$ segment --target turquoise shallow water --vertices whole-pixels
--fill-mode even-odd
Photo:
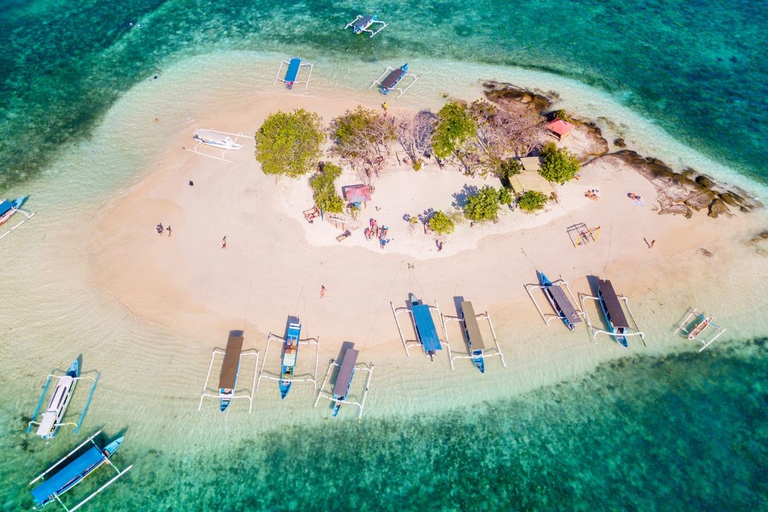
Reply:
[[[93,505],[94,510],[138,510],[662,510],[756,510],[768,507],[768,407],[766,338],[724,347],[700,354],[686,353],[659,358],[639,357],[606,364],[587,377],[569,381],[512,399],[479,403],[444,413],[371,421],[330,420],[319,426],[283,428],[235,443],[228,449],[210,450],[191,439],[187,452],[153,449],[143,453],[127,444],[115,462],[137,464],[131,479],[113,487]],[[0,475],[1,481],[17,483],[16,462],[25,466],[45,448],[41,443],[27,443],[14,436],[1,439],[6,459]],[[4,498],[4,511],[29,504],[23,484]],[[4,410],[5,418],[19,417]]]
[[[584,0],[564,3],[551,0],[511,5],[501,1],[347,2],[228,2],[142,1],[64,3],[40,1],[24,5],[8,0],[0,1],[1,70],[0,99],[0,188],[45,169],[60,148],[87,136],[98,116],[135,82],[152,76],[156,69],[182,57],[214,50],[232,49],[325,55],[340,59],[384,60],[388,62],[424,56],[536,68],[572,77],[610,92],[623,103],[651,117],[676,137],[747,174],[765,180],[768,170],[761,153],[768,140],[768,126],[762,121],[768,111],[768,77],[762,53],[768,45],[768,4],[761,2],[719,2],[645,1],[603,2]],[[370,42],[339,30],[356,12],[373,8],[393,25]]]

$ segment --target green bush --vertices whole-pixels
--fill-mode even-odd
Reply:
[[[450,234],[454,231],[454,221],[442,211],[436,211],[429,220],[429,226],[432,231],[439,235]]]
[[[437,115],[438,119],[431,142],[434,154],[438,158],[443,159],[448,157],[461,147],[469,138],[474,136],[476,132],[476,124],[467,111],[464,105],[457,102],[450,102],[443,106]]]
[[[511,190],[503,186],[499,191],[499,200],[500,204],[508,206],[513,202],[513,196]]]
[[[325,140],[320,117],[303,109],[299,109],[291,113],[278,112],[269,116],[260,127],[256,135],[256,158],[262,165],[262,169],[265,174],[284,174],[293,177],[309,172],[316,167],[321,154],[320,147]]]
[[[518,160],[510,158],[501,162],[498,168],[497,173],[500,179],[508,181],[510,177],[518,174],[522,171],[522,166]]]
[[[330,213],[342,213],[344,206],[344,202],[342,198],[336,191],[334,182],[341,174],[341,168],[333,164],[328,163],[323,166],[323,171],[318,173],[310,179],[310,185],[313,190],[313,198],[318,208]]]
[[[540,173],[547,181],[556,182],[562,184],[572,179],[579,170],[579,163],[577,157],[565,149],[558,149],[554,143],[550,143],[545,145],[541,153],[541,157],[542,161]]]
[[[497,220],[498,216],[498,211],[500,207],[499,193],[494,187],[484,187],[476,195],[468,197],[467,202],[464,206],[464,213],[467,218],[472,221]]]
[[[518,197],[518,204],[523,211],[530,212],[540,210],[544,208],[548,200],[546,195],[537,191],[527,191]]]
[[[578,120],[574,119],[571,115],[561,108],[560,110],[553,112],[553,117],[572,124],[580,124]]]

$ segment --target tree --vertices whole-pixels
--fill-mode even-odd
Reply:
[[[518,204],[523,211],[530,212],[540,210],[544,208],[548,200],[547,196],[541,192],[530,190],[519,196],[518,200]]]
[[[428,111],[421,111],[414,115],[406,115],[402,117],[396,131],[397,140],[411,160],[414,170],[419,170],[421,167],[421,157],[430,149],[437,119],[436,115]]]
[[[442,211],[436,211],[429,220],[429,225],[430,229],[439,235],[450,234],[454,231],[454,221]]]
[[[502,161],[499,166],[497,170],[498,177],[503,180],[509,181],[511,177],[520,173],[522,169],[522,167],[519,161],[515,159],[510,158]]]
[[[432,146],[436,158],[445,159],[459,151],[469,139],[475,135],[476,126],[474,121],[469,115],[465,106],[455,101],[448,103],[441,108],[437,115],[437,121],[432,139]]]
[[[278,112],[269,116],[260,127],[256,135],[256,158],[262,165],[262,169],[265,174],[285,174],[291,177],[295,177],[308,172],[316,167],[321,154],[320,147],[325,140],[320,117],[315,113],[311,113],[303,109],[299,109],[291,113]]]
[[[513,201],[513,197],[512,193],[510,189],[502,186],[499,190],[499,201],[501,205],[505,205],[507,206],[511,205],[512,201]]]
[[[472,221],[497,220],[500,206],[499,191],[492,187],[486,186],[475,195],[468,197],[464,209],[465,216]]]
[[[323,167],[323,169],[310,179],[310,185],[313,190],[313,197],[316,205],[320,208],[327,212],[334,213],[342,213],[344,206],[344,202],[342,198],[336,191],[334,181],[340,176],[342,171],[340,167],[330,163],[326,163]]]
[[[382,114],[377,111],[359,106],[334,119],[331,124],[331,135],[335,145],[333,149],[334,153],[349,161],[352,167],[358,172],[358,176],[365,182],[370,183],[371,173],[378,174],[382,169],[389,154],[391,143],[396,140],[395,128]]]
[[[562,184],[572,179],[579,170],[579,163],[577,157],[571,153],[566,149],[557,148],[554,143],[548,143],[544,147],[541,153],[541,157],[542,161],[540,173],[546,180]]]

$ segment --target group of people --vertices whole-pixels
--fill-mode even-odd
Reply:
[[[587,191],[586,191],[584,195],[588,198],[594,200],[598,200],[599,198],[599,189],[591,189]]]
[[[375,219],[371,218],[369,221],[369,227],[365,227],[364,233],[366,240],[370,240],[374,237],[379,240],[380,246],[382,248],[392,240],[386,238],[388,231],[388,227],[384,226],[380,227]]]
[[[162,223],[158,223],[156,227],[158,234],[162,236],[165,230],[167,229],[167,236],[170,237],[172,236],[172,229],[170,225],[168,225],[165,229]]]
[[[640,206],[644,206],[644,202],[641,196],[632,192],[631,192],[626,195],[633,201],[633,203],[636,205]]]

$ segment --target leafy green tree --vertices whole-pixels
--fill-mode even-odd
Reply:
[[[454,231],[454,221],[442,211],[436,211],[429,220],[429,225],[430,229],[439,235],[450,234]]]
[[[313,190],[313,197],[316,205],[320,208],[327,212],[334,213],[342,213],[344,206],[344,202],[341,196],[336,192],[335,181],[341,174],[341,168],[333,164],[327,163],[323,166],[323,171],[318,173],[310,179],[310,185]]]
[[[486,186],[475,195],[468,197],[467,202],[464,206],[464,214],[469,220],[473,221],[498,220],[498,211],[500,207],[499,193],[495,188]]]
[[[503,160],[500,164],[497,171],[498,177],[503,180],[508,180],[512,177],[520,173],[522,169],[522,167],[519,161],[510,157],[509,159]]]
[[[544,208],[548,200],[547,196],[541,192],[529,190],[520,195],[518,199],[518,204],[523,211],[530,212],[540,210]]]
[[[540,173],[546,180],[562,184],[572,179],[579,170],[579,163],[577,157],[571,153],[566,149],[557,148],[554,143],[549,143],[544,146],[541,153],[541,157],[542,161]]]
[[[475,122],[467,111],[466,106],[454,101],[448,103],[441,108],[437,115],[438,119],[431,142],[434,154],[437,158],[444,159],[450,156],[460,149],[471,138],[475,136],[476,130],[476,126]]]
[[[256,135],[256,158],[262,165],[262,169],[265,174],[285,174],[291,177],[295,177],[309,172],[316,167],[321,154],[320,146],[325,140],[325,134],[322,128],[321,119],[316,113],[311,113],[303,109],[298,109],[291,113],[278,112],[269,116],[260,127]]]
[[[512,203],[513,199],[512,193],[510,189],[505,187],[501,187],[499,191],[499,200],[500,204],[508,206]]]

